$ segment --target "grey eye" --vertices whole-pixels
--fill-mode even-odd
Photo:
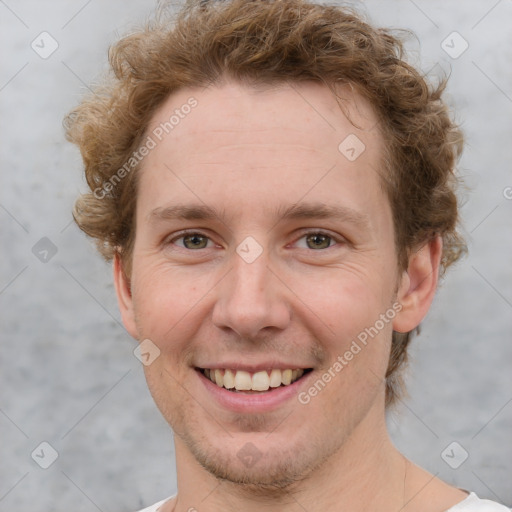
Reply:
[[[209,238],[205,236],[198,233],[192,233],[194,234],[185,235],[180,237],[175,240],[175,244],[180,240],[182,240],[181,246],[187,249],[203,249],[208,246]]]
[[[314,249],[324,249],[330,247],[332,240],[330,236],[319,233],[314,234],[306,235],[306,240],[309,248]]]
[[[334,237],[326,233],[313,231],[305,234],[300,238],[299,238],[295,244],[297,248],[306,249],[319,250],[326,249],[332,246],[337,244],[339,242]]]

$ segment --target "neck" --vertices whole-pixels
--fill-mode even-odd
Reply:
[[[346,511],[361,512],[371,509],[400,510],[406,502],[406,460],[393,445],[388,435],[383,414],[380,410],[377,414],[369,414],[350,435],[340,449],[304,478],[270,499],[231,482],[219,481],[197,463],[187,448],[177,436],[175,440],[178,486],[178,494],[174,512],[183,512],[195,509],[202,512],[230,511],[259,512],[283,512],[305,510],[339,511],[341,504]]]

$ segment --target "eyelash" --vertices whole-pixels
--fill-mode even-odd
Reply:
[[[315,251],[315,249],[308,249],[316,252],[324,251],[333,247],[340,244],[347,243],[347,240],[341,237],[337,238],[331,234],[321,230],[312,230],[303,233],[295,242],[295,243],[300,240],[311,235],[318,235],[328,237],[334,244],[324,249],[319,249]],[[199,231],[189,230],[191,231],[182,231],[176,236],[171,239],[166,241],[165,245],[173,244],[178,240],[182,239],[188,236],[194,235],[198,235],[206,238],[211,242],[211,238],[207,235]],[[192,249],[188,249],[185,247],[181,247],[179,248],[192,252],[196,252]],[[202,249],[197,249],[198,251]]]

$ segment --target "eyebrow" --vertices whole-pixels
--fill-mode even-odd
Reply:
[[[366,228],[370,225],[368,215],[348,207],[340,205],[328,205],[324,203],[301,203],[292,205],[283,209],[278,209],[278,215],[280,219],[287,220],[314,219],[332,219],[345,221],[353,224],[361,228]]]
[[[275,211],[275,216],[279,219],[278,222],[285,220],[322,219],[327,219],[340,220],[351,223],[362,229],[369,227],[369,220],[368,215],[348,207],[340,205],[329,205],[319,202],[312,203],[304,203],[282,206]],[[148,217],[151,222],[155,222],[169,220],[219,220],[224,222],[226,218],[224,211],[219,211],[207,205],[201,204],[182,205],[178,204],[170,206],[157,208],[151,211]]]

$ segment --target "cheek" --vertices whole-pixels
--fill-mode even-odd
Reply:
[[[298,278],[294,287],[294,291],[302,304],[306,316],[317,321],[318,325],[322,325],[334,340],[354,338],[365,328],[373,325],[381,313],[384,313],[389,306],[390,294],[389,290],[378,274],[370,272],[365,269],[345,266],[331,269],[322,273],[315,273]]]
[[[212,327],[210,320],[216,288],[222,274],[211,270],[198,272],[198,268],[183,266],[171,266],[168,261],[157,262],[142,258],[134,264],[133,303],[139,339],[148,338],[158,346],[164,357],[156,360],[158,366],[172,360],[173,375],[177,376],[187,366],[189,357],[195,346],[194,340],[206,338]]]
[[[320,340],[328,356],[319,376],[329,372],[334,376],[327,394],[333,402],[358,407],[364,405],[363,396],[372,397],[383,384],[388,363],[394,311],[391,306],[391,287],[377,274],[339,268],[320,279],[302,279],[297,288],[297,295],[304,299],[303,320],[310,323],[306,326]]]
[[[180,330],[191,324],[191,319],[205,292],[201,280],[189,278],[185,269],[179,269],[175,267],[167,267],[149,262],[142,261],[134,268],[133,291],[133,300],[135,313],[140,334],[155,340],[161,341],[171,334],[173,330]]]

